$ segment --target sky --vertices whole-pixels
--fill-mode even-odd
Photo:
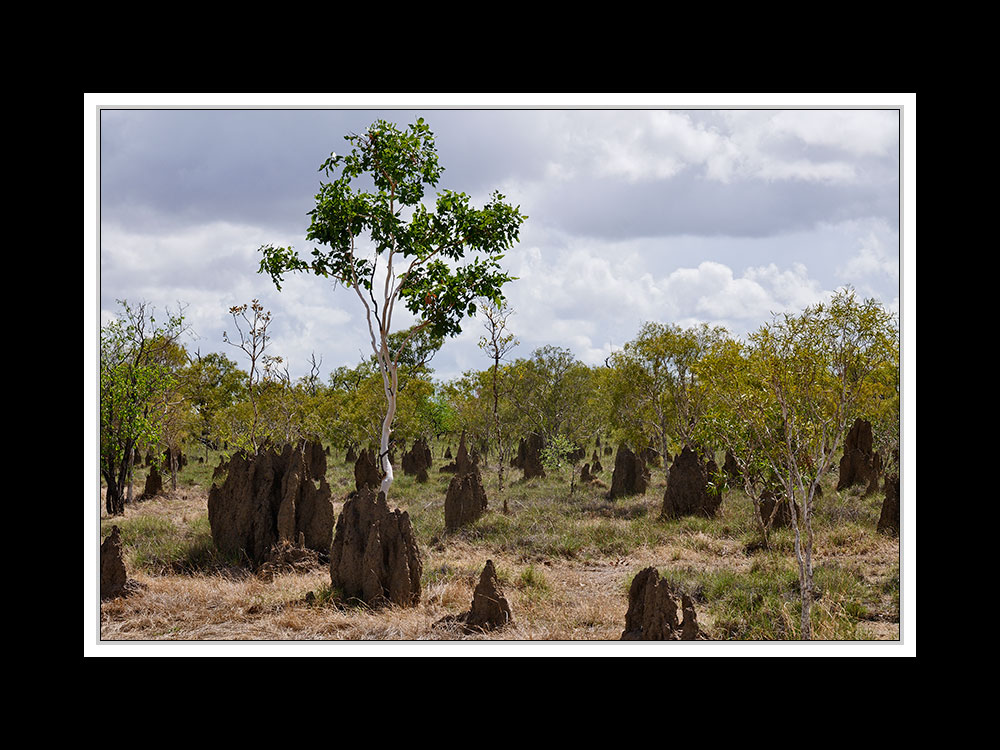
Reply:
[[[903,118],[916,116],[913,95],[845,96],[826,101],[792,96],[584,96],[460,97],[410,96],[259,98],[229,95],[150,96],[92,95],[90,143],[94,213],[85,212],[85,293],[99,311],[90,333],[120,312],[117,300],[144,301],[161,311],[183,307],[189,330],[183,341],[190,352],[221,352],[246,368],[245,354],[223,341],[223,332],[235,333],[229,308],[258,299],[272,315],[268,353],[283,358],[293,379],[307,374],[314,355],[324,381],[338,365],[352,366],[371,353],[363,307],[353,292],[311,275],[291,275],[278,292],[269,277],[257,273],[261,244],[290,245],[305,256],[315,247],[304,239],[322,175],[317,169],[330,153],[348,150],[344,136],[383,118],[404,127],[420,116],[430,125],[444,172],[437,188],[466,192],[478,207],[497,189],[528,218],[502,264],[516,279],[505,288],[519,345],[510,356],[525,357],[544,344],[565,347],[586,364],[596,365],[635,336],[645,322],[723,325],[736,337],[756,329],[781,312],[798,312],[846,285],[903,315],[903,270],[916,258],[903,243]],[[446,380],[490,365],[477,343],[484,331],[481,318],[470,318],[432,361],[436,378]],[[413,321],[397,314],[397,329]]]

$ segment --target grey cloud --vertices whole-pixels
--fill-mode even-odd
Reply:
[[[532,153],[533,140],[521,136],[511,122],[512,114],[490,111],[402,110],[104,110],[101,119],[101,216],[145,229],[211,221],[251,222],[304,233],[322,175],[317,168],[331,152],[346,151],[345,134],[361,131],[377,118],[392,120],[403,127],[422,115],[434,131],[445,174],[441,186],[466,192],[492,190],[515,171],[534,178],[541,166],[540,153]]]
[[[694,234],[708,236],[760,237],[811,228],[820,222],[834,222],[871,216],[874,211],[893,223],[898,222],[898,207],[889,195],[868,185],[861,186],[802,182],[769,182],[758,180],[723,183],[699,177],[688,171],[672,179],[656,182],[631,183],[592,179],[577,179],[554,191],[540,195],[534,205],[526,206],[527,213],[567,231],[596,238],[619,239]]]
[[[101,215],[131,224],[141,219],[145,229],[151,217],[169,225],[215,221],[251,222],[301,231],[309,224],[307,214],[321,180],[317,169],[329,153],[341,147],[343,135],[364,119],[353,112],[327,111],[300,112],[285,110],[159,110],[151,111],[103,111],[101,133]]]

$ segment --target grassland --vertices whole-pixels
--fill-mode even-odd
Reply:
[[[488,467],[482,472],[491,508],[479,521],[455,533],[445,534],[443,505],[450,474],[438,473],[443,446],[435,446],[431,481],[423,485],[400,472],[391,492],[390,505],[408,511],[419,543],[423,566],[422,597],[418,607],[371,610],[342,604],[331,594],[329,571],[325,567],[261,577],[215,551],[207,516],[207,496],[218,454],[192,458],[180,474],[178,487],[164,496],[128,505],[124,517],[100,517],[102,539],[116,523],[122,532],[127,572],[138,584],[138,591],[100,605],[100,640],[269,641],[617,641],[623,630],[629,584],[636,573],[650,565],[694,598],[702,634],[712,640],[781,641],[799,638],[798,580],[791,530],[775,531],[771,551],[746,552],[755,538],[751,502],[738,490],[727,491],[717,518],[659,519],[666,478],[662,468],[653,467],[651,485],[644,495],[609,502],[599,486],[578,487],[570,494],[569,472],[524,482],[516,470],[509,471],[505,494],[509,512],[504,514],[495,474]],[[816,512],[815,577],[818,595],[813,611],[813,639],[833,641],[895,640],[899,638],[900,589],[899,541],[875,533],[882,496],[835,492],[836,474],[828,476]],[[440,620],[468,610],[476,580],[487,559],[493,560],[515,621],[505,629],[484,635],[467,635]],[[327,473],[337,515],[353,485],[353,467],[332,451]],[[610,484],[610,469],[600,476]]]

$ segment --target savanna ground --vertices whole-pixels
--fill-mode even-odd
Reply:
[[[799,638],[798,576],[791,529],[773,532],[771,551],[745,551],[756,540],[750,500],[739,489],[727,490],[717,518],[658,519],[667,480],[662,467],[654,467],[646,494],[609,502],[604,488],[577,486],[571,496],[568,471],[524,482],[520,470],[508,470],[505,478],[508,513],[503,513],[495,472],[484,466],[483,477],[490,505],[485,517],[458,532],[444,534],[444,499],[451,475],[438,472],[444,445],[436,445],[430,481],[422,486],[399,470],[389,498],[390,507],[408,511],[419,543],[423,569],[421,602],[415,607],[372,610],[336,601],[327,566],[263,577],[221,557],[214,547],[207,515],[208,490],[218,454],[209,452],[203,464],[192,454],[173,492],[167,475],[165,496],[129,504],[123,517],[101,515],[101,539],[117,524],[122,534],[127,572],[138,585],[128,596],[100,603],[100,640],[266,641],[313,640],[366,641],[488,640],[497,641],[618,641],[624,627],[629,585],[635,574],[649,565],[694,598],[701,633],[709,640],[782,641]],[[899,540],[875,533],[883,495],[862,496],[860,488],[836,493],[836,470],[826,477],[814,519],[816,600],[813,610],[813,638],[826,641],[899,640],[900,602]],[[438,621],[468,611],[476,582],[487,559],[493,559],[514,623],[491,633],[471,636]],[[332,448],[327,470],[337,517],[354,482],[352,467]],[[609,465],[598,478],[610,485],[613,456],[601,457]],[[146,469],[137,472],[136,494],[141,493]]]

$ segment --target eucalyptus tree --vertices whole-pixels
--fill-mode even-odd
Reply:
[[[380,490],[387,495],[394,477],[389,455],[390,435],[397,408],[399,359],[409,340],[423,330],[442,338],[458,334],[464,316],[476,313],[476,300],[484,296],[499,305],[503,300],[502,287],[512,278],[501,270],[499,261],[516,240],[525,217],[496,190],[481,210],[473,207],[467,194],[448,190],[439,191],[433,209],[423,203],[427,188],[437,186],[443,172],[429,126],[420,118],[403,130],[392,123],[378,119],[362,133],[344,136],[351,148],[348,155],[333,153],[319,168],[330,181],[321,183],[306,238],[318,244],[305,259],[291,247],[261,246],[260,272],[268,274],[280,291],[285,273],[306,271],[353,290],[364,309],[372,351],[378,364],[386,404],[380,439],[380,462],[385,475]],[[416,320],[405,339],[397,346],[391,337],[397,304],[404,306]]]
[[[635,338],[609,357],[610,376],[606,379],[608,417],[618,433],[639,450],[650,435],[659,443],[658,448],[663,456],[686,445],[695,446],[697,434],[696,427],[703,411],[705,390],[698,385],[695,366],[701,356],[713,346],[727,337],[725,329],[704,324],[684,329],[675,324],[647,322]]]
[[[546,440],[558,434],[569,416],[581,402],[571,384],[581,365],[570,350],[552,345],[546,345],[535,350],[530,357],[517,359],[512,363],[510,397],[513,404],[521,416],[521,430],[534,432]]]
[[[131,475],[138,449],[144,446],[154,446],[159,443],[163,412],[156,408],[174,383],[174,373],[164,360],[163,353],[176,345],[177,340],[185,329],[182,311],[167,314],[166,323],[157,324],[154,307],[143,301],[134,307],[124,300],[118,300],[122,310],[119,316],[101,329],[100,346],[100,470],[106,484],[106,510],[109,515],[123,515],[127,494],[131,489]]]
[[[745,343],[726,343],[704,358],[697,368],[711,398],[707,415],[700,423],[706,437],[725,442],[745,469],[779,484],[789,508],[799,575],[801,606],[801,638],[808,639],[811,634],[810,614],[813,597],[813,509],[821,479],[830,469],[854,418],[870,414],[887,394],[886,370],[898,362],[898,328],[892,315],[876,300],[859,301],[851,288],[838,291],[828,302],[808,307],[799,315],[783,314],[750,335]],[[759,507],[754,512],[761,522]]]

